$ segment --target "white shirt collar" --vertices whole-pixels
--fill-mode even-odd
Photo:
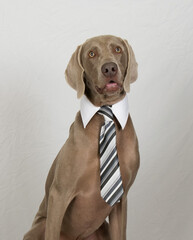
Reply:
[[[127,94],[122,100],[113,105],[112,104],[112,109],[113,113],[119,122],[123,130],[125,126],[129,115],[129,107]],[[84,128],[85,128],[91,119],[96,113],[100,108],[92,104],[89,100],[84,94],[80,101],[80,111],[83,123]]]

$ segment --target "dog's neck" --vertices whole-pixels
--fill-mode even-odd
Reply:
[[[85,94],[92,104],[99,107],[102,106],[107,105],[111,105],[115,104],[120,101],[125,97],[126,93],[127,92],[123,91],[121,92],[110,96],[96,93],[92,94],[93,93],[89,90],[88,92],[86,88],[85,93]]]

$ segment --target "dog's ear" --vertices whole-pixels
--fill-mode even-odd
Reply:
[[[138,74],[138,70],[137,72],[138,65],[136,61],[134,53],[130,45],[128,44],[127,40],[123,40],[126,46],[128,54],[128,63],[126,71],[126,73],[123,86],[124,86],[125,91],[128,92],[130,91],[130,84],[134,82],[135,81],[136,81]]]
[[[79,45],[76,50],[71,57],[70,61],[69,62],[65,71],[65,75],[66,79],[70,86],[76,90],[77,92],[77,96],[79,99],[83,95],[85,90],[85,86],[83,77],[84,69],[81,63],[81,53],[82,45]]]

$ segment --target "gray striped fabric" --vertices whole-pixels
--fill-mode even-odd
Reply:
[[[105,119],[105,123],[104,124],[101,128],[100,135],[100,140],[99,144],[100,152],[100,169],[101,191],[101,195],[104,200],[110,205],[112,206],[117,202],[119,201],[123,194],[124,193],[120,169],[118,157],[116,145],[116,132],[115,125],[113,119],[113,114],[110,106],[102,106],[98,112],[99,114],[103,115]]]

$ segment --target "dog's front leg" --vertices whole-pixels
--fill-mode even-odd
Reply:
[[[67,208],[71,200],[71,198],[70,194],[67,194],[67,191],[60,191],[54,186],[53,185],[49,193],[48,203],[47,216],[46,223],[45,236],[45,240],[59,240],[60,238],[61,227],[63,218]]]
[[[125,197],[123,197],[120,202],[115,205],[109,216],[109,221],[110,239],[113,240],[126,240],[126,233],[127,215],[127,198]]]

